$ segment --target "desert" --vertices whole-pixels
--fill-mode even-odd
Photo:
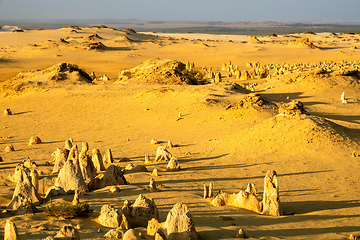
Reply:
[[[360,149],[360,82],[360,33],[305,32],[282,35],[274,34],[267,36],[137,32],[132,29],[117,29],[105,26],[81,27],[73,25],[64,28],[29,30],[0,33],[0,204],[0,236],[6,239],[103,239],[107,237],[126,239],[308,239],[357,239],[360,235],[359,219],[360,203],[359,153]],[[86,206],[87,216],[71,216],[56,211],[67,206]],[[17,233],[10,237],[9,230],[17,228]]]

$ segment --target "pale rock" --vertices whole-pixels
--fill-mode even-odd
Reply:
[[[4,231],[4,240],[18,240],[20,239],[18,234],[17,232],[17,228],[15,224],[15,223],[10,220],[6,220]]]
[[[80,237],[78,232],[73,226],[69,225],[70,226],[63,226],[55,236],[55,239],[67,239],[76,240],[80,240]]]
[[[104,236],[105,238],[109,238],[120,239],[123,237],[124,232],[122,230],[118,229],[112,229],[108,231]]]
[[[34,136],[30,138],[28,145],[30,145],[41,144],[42,142],[40,138],[36,136]]]
[[[177,159],[176,157],[172,157],[168,163],[167,168],[166,166],[166,171],[176,171],[181,170],[180,164],[179,164]]]
[[[105,168],[102,156],[99,149],[94,149],[92,152],[92,160],[93,164],[97,171],[104,171],[105,169]]]
[[[157,151],[156,156],[154,162],[163,160],[167,161],[171,159],[172,155],[165,147],[161,146],[160,145],[157,149]]]
[[[141,239],[139,237],[133,229],[129,229],[128,232],[127,230],[123,236],[123,240],[137,240]]]

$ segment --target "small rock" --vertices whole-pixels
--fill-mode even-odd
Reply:
[[[120,192],[120,188],[116,186],[112,186],[110,189],[110,192],[113,193]]]
[[[39,226],[37,230],[39,231],[43,231],[48,230],[45,226],[41,225],[43,226]]]
[[[5,147],[5,152],[8,152],[15,151],[14,146],[10,144]]]
[[[108,231],[104,236],[106,238],[110,238],[121,239],[123,236],[124,232],[122,230],[118,229],[112,229]]]
[[[134,230],[132,229],[128,229],[130,230],[126,231],[123,237],[123,240],[138,240],[139,238],[136,234]]]
[[[243,229],[239,229],[237,234],[236,237],[237,238],[246,238],[245,231],[244,233]]]
[[[152,172],[152,174],[150,175],[154,176],[158,176],[158,170],[155,168]]]
[[[355,151],[353,151],[351,155],[353,157],[358,157],[360,155]]]
[[[41,139],[39,137],[35,136],[34,136],[32,137],[31,137],[29,141],[29,145],[40,144],[42,143]]]
[[[11,110],[9,109],[5,109],[3,112],[3,116],[13,115]]]

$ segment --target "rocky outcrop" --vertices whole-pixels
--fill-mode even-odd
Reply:
[[[263,199],[261,200],[257,197],[255,188],[254,184],[250,183],[247,187],[245,191],[241,190],[238,194],[234,194],[222,193],[216,196],[210,203],[211,205],[216,206],[230,206],[242,208],[264,215],[279,216],[283,214],[280,206],[279,189],[276,172],[272,170],[268,171],[264,179],[264,190]]]
[[[275,216],[279,216],[283,214],[280,206],[279,191],[279,187],[277,179],[277,175],[275,171],[271,170],[272,171],[268,171],[264,179],[264,189],[263,198],[262,203],[263,201],[263,209],[262,214],[267,215]]]
[[[63,166],[64,166],[67,159],[68,158],[69,150],[65,149],[63,149],[57,148],[57,149],[52,155],[54,158],[53,162],[54,162],[53,172],[51,173],[58,173]]]
[[[177,159],[176,157],[172,157],[168,163],[167,168],[166,166],[166,171],[176,171],[181,170],[180,164],[179,164]]]
[[[30,145],[41,144],[42,142],[40,138],[36,136],[34,136],[30,138],[28,145]]]
[[[68,159],[65,164],[61,169],[56,180],[55,186],[61,187],[65,192],[79,190],[80,193],[86,192],[89,190],[88,189],[83,178],[79,165],[78,161],[75,159],[76,160]],[[71,152],[68,157],[71,158],[70,157]]]
[[[69,225],[70,226],[63,226],[55,236],[55,239],[67,239],[76,240],[80,240],[80,237],[78,232],[73,226]]]
[[[158,210],[153,200],[140,195],[133,204],[126,200],[123,207],[120,209],[116,209],[110,205],[104,205],[101,209],[98,219],[101,225],[114,228],[119,228],[124,230],[132,228],[141,227],[147,227],[148,221],[153,218],[158,219]]]
[[[172,158],[172,154],[164,147],[163,146],[159,146],[157,149],[157,151],[156,156],[154,161],[156,162],[157,161],[167,161],[171,159]]]
[[[173,207],[168,214],[165,223],[159,223],[157,219],[152,219],[148,222],[147,233],[149,235],[154,236],[161,231],[166,238],[166,239],[171,240],[183,240],[187,239],[192,240],[196,240],[201,239],[195,229],[195,226],[193,222],[191,213],[185,204],[181,203],[176,203]]]
[[[92,154],[92,160],[93,164],[97,171],[104,171],[105,169],[105,168],[102,156],[99,149],[93,149]]]
[[[4,230],[4,240],[18,240],[20,239],[18,233],[17,234],[17,229],[15,223],[10,220],[6,220],[6,222]]]
[[[88,185],[90,190],[92,191],[98,189],[103,188],[107,186],[118,185],[126,185],[128,184],[123,174],[123,172],[120,167],[114,165],[110,165],[106,170],[104,174],[99,175],[91,181],[90,181]]]

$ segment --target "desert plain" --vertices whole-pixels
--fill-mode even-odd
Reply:
[[[32,30],[0,34],[0,110],[11,109],[12,115],[0,115],[0,155],[3,160],[0,164],[0,236],[4,236],[4,224],[9,218],[16,224],[20,239],[42,239],[56,234],[62,226],[69,224],[81,226],[78,230],[81,239],[104,239],[104,234],[111,229],[103,226],[97,220],[101,207],[106,203],[120,209],[125,200],[134,201],[140,194],[153,199],[159,210],[159,220],[163,223],[174,204],[181,202],[188,206],[197,232],[202,239],[233,239],[239,229],[243,229],[249,239],[348,239],[350,235],[360,236],[360,180],[358,171],[360,164],[357,154],[360,150],[360,77],[359,72],[360,34],[302,33],[285,35],[261,36],[251,40],[251,36],[227,35],[146,33],[102,27],[82,28],[73,26],[54,30]],[[18,164],[29,158],[37,164],[33,166],[40,174],[40,195],[44,197],[47,187],[53,184],[52,153],[71,137],[81,150],[81,142],[87,142],[90,150],[99,148],[102,154],[108,149],[112,150],[115,165],[123,168],[128,185],[118,185],[120,192],[110,193],[110,186],[80,195],[80,201],[86,201],[94,211],[87,218],[59,219],[48,217],[45,211],[48,202],[36,207],[40,212],[17,215],[6,209],[12,198],[16,183],[7,180]],[[203,185],[213,183],[215,195],[219,192],[236,193],[245,189],[248,183],[254,183],[261,199],[264,185],[264,177],[268,170],[277,171],[282,216],[268,216],[229,206],[211,206],[209,198],[203,198]],[[145,63],[149,61],[176,60],[185,64],[189,62],[199,81],[176,81],[172,81],[175,75],[161,76],[164,72],[160,64],[154,74],[147,72]],[[178,161],[181,167],[179,171],[166,171],[167,161],[144,163],[145,154],[149,154],[150,160],[154,160],[158,146],[165,146],[169,140],[176,146],[167,149]],[[68,63],[77,66],[92,77],[92,81],[82,81],[78,74],[62,75],[54,65]],[[299,100],[304,106],[302,113],[295,116],[279,115],[280,106]],[[53,203],[71,204],[74,195],[63,195],[52,198]],[[158,192],[148,192],[144,190],[152,177],[156,180]],[[148,172],[135,172],[126,166],[146,165]],[[29,139],[37,135],[43,144],[28,145]],[[140,227],[134,230],[149,239],[154,238],[146,234],[146,228]],[[237,78],[235,71],[249,72],[247,79]],[[133,78],[130,69],[137,67],[138,78]],[[5,152],[5,147],[11,143],[16,151]],[[247,101],[249,94],[262,101]],[[159,170],[158,176],[151,176],[154,168]],[[262,66],[265,74],[256,74]],[[39,231],[39,226],[45,226],[47,230]],[[151,139],[156,139],[159,143],[151,144]],[[214,76],[221,73],[221,79]]]

